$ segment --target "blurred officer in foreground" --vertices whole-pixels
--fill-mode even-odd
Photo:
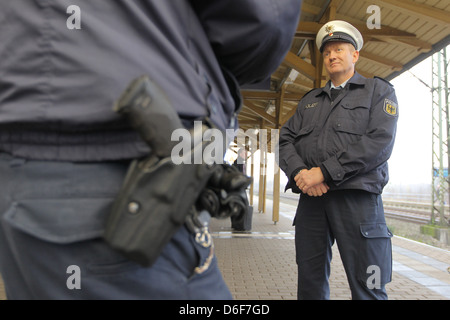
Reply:
[[[218,129],[234,128],[241,103],[239,86],[265,80],[278,66],[289,49],[298,21],[302,0],[275,0],[253,1],[242,0],[100,1],[76,1],[70,7],[66,2],[53,0],[1,1],[0,28],[0,271],[4,280],[8,299],[230,299],[231,295],[217,266],[212,246],[205,248],[195,241],[193,234],[184,226],[173,237],[152,267],[145,268],[127,259],[109,247],[102,239],[105,221],[124,178],[131,160],[147,156],[150,151],[147,145],[125,120],[112,110],[114,103],[131,81],[145,73],[162,88],[187,128],[208,116]]]
[[[323,55],[324,65],[331,80],[322,88],[315,89],[306,94],[300,102],[296,113],[281,129],[279,147],[280,166],[289,178],[287,188],[301,194],[294,222],[296,230],[296,258],[298,266],[298,299],[329,299],[329,279],[332,254],[331,247],[336,240],[348,279],[353,299],[387,299],[385,284],[391,281],[391,233],[386,226],[381,195],[383,188],[388,181],[388,160],[393,149],[398,115],[397,101],[394,89],[390,83],[380,78],[366,79],[354,71],[363,42],[360,32],[351,25],[343,21],[330,21],[323,26],[317,34],[316,43]]]

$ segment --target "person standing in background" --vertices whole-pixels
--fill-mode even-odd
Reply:
[[[355,67],[364,40],[357,29],[345,21],[335,20],[325,24],[317,34],[316,43],[323,56],[323,62],[330,79],[325,87],[312,90],[303,97],[294,116],[288,120],[281,130],[279,144],[279,165],[289,179],[286,189],[290,188],[297,193],[301,193],[294,222],[295,226],[296,259],[298,266],[298,299],[329,299],[329,280],[332,254],[331,248],[336,240],[348,279],[353,299],[387,299],[385,284],[391,281],[392,263],[391,233],[386,225],[381,194],[388,181],[388,160],[393,150],[398,117],[398,106],[394,88],[390,83],[380,78],[367,79],[356,72]]]
[[[234,166],[241,172],[245,174],[246,174],[246,152],[245,148],[240,148],[237,153],[238,157],[236,159],[233,163],[233,167]]]

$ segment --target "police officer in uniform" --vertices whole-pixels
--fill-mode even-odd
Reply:
[[[317,34],[316,43],[323,55],[324,65],[331,80],[322,88],[314,89],[302,98],[295,114],[281,129],[279,145],[281,168],[290,179],[286,188],[301,194],[294,222],[296,235],[296,258],[298,266],[298,299],[329,299],[329,281],[332,246],[336,240],[348,279],[353,299],[387,299],[385,284],[391,281],[392,265],[391,240],[392,235],[386,226],[381,195],[383,188],[388,181],[388,161],[394,145],[398,115],[397,101],[393,85],[380,78],[367,79],[356,72],[355,67],[363,42],[360,32],[347,22],[337,20],[326,23]]]

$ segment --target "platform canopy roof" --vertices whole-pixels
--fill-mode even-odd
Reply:
[[[331,20],[345,20],[359,29],[364,39],[364,46],[360,53],[360,57],[355,69],[364,76],[369,77],[378,76],[390,80],[450,44],[450,0],[303,0],[301,18],[290,49],[283,62],[263,86],[242,88],[243,107],[238,117],[240,128],[244,130],[256,128],[276,129],[281,127],[294,113],[300,99],[313,88],[323,86],[328,80],[322,62],[322,58],[315,45],[315,36],[322,25]],[[370,11],[375,4],[380,10],[380,28],[368,28],[367,21],[374,23],[376,11]]]

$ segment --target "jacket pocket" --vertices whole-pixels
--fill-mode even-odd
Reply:
[[[302,128],[298,133],[296,137],[296,140],[300,139],[303,136],[305,136],[312,132],[315,126],[316,125],[310,125]]]
[[[134,270],[139,266],[108,246],[102,239],[106,217],[109,213],[114,199],[109,197],[91,198],[77,197],[79,198],[47,199],[21,199],[12,203],[3,216],[4,223],[10,227],[10,236],[15,238],[19,242],[30,248],[38,247],[48,251],[48,256],[58,255],[58,262],[65,266],[74,264],[86,269],[91,274],[96,274],[107,277]],[[37,244],[38,239],[41,243]]]
[[[367,116],[370,111],[371,105],[372,104],[370,95],[356,95],[358,96],[351,95],[347,95],[340,103],[343,112],[347,112],[349,110],[352,112],[357,113],[360,115],[367,114]]]
[[[366,121],[361,119],[360,119],[359,119],[337,118],[334,124],[334,129],[336,132],[340,132],[357,135],[362,135],[365,133],[366,127]]]
[[[298,154],[302,159],[307,166],[310,159],[311,153],[310,154],[310,149],[315,147],[314,138],[312,134],[313,130],[314,130],[315,126],[314,124],[303,127],[299,132],[298,132],[295,138],[294,145],[295,149]]]
[[[346,103],[341,103],[338,117],[347,119],[361,126],[365,129],[367,127],[370,116],[370,104],[364,105],[364,103],[352,104],[348,102]]]
[[[368,285],[369,289],[372,285],[373,287],[382,286],[391,281],[392,271],[392,253],[391,240],[392,234],[385,223],[365,223],[360,225],[360,231],[362,236],[359,255],[359,266],[358,278]]]
[[[366,106],[361,103],[356,104],[352,104],[347,102],[345,103],[341,103],[341,105],[344,109],[353,110],[361,110],[361,111],[365,110],[369,110],[369,107]],[[367,102],[368,105],[370,105],[370,102]]]
[[[13,203],[5,214],[4,219],[12,226],[19,230],[44,241],[60,244],[67,244],[101,237],[103,233],[105,220],[113,201],[112,198],[67,198],[65,199],[25,199]]]
[[[316,125],[308,125],[310,126],[303,127],[297,134],[295,138],[295,140],[294,144],[297,148],[299,146],[299,142],[303,139],[307,137],[313,130],[315,126]]]

